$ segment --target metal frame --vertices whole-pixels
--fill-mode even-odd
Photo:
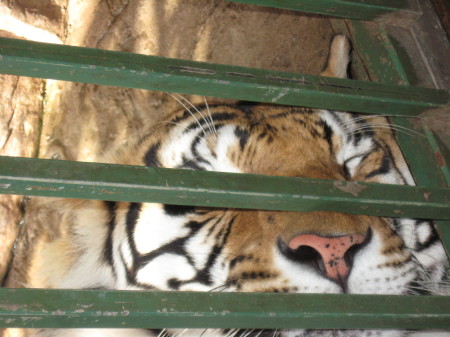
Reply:
[[[400,134],[396,135],[419,187],[325,181],[309,179],[252,176],[176,170],[5,157],[0,158],[0,193],[13,194],[88,198],[109,199],[135,201],[154,201],[224,207],[241,207],[240,198],[252,196],[251,208],[295,210],[332,209],[334,203],[356,203],[345,210],[380,215],[426,217],[449,220],[450,216],[447,166],[436,164],[424,169],[422,163],[424,156],[428,163],[433,163],[437,149],[431,149],[426,139],[406,139]],[[326,328],[361,328],[450,329],[450,302],[446,296],[405,296],[302,294],[249,294],[137,292],[78,290],[0,289],[0,327],[126,327],[155,328],[167,327]],[[0,38],[0,73],[139,88],[288,104],[392,115],[397,125],[422,130],[423,126],[400,117],[418,113],[428,108],[446,105],[450,95],[445,91],[380,83],[323,78],[316,76],[271,72],[247,68],[225,66],[82,48],[52,45]],[[334,29],[351,35],[356,50],[371,67],[360,65],[362,75],[367,68],[367,79],[407,84],[408,78],[383,26],[362,22],[332,20]],[[367,11],[358,10],[363,1],[350,1],[356,14],[341,14],[346,17],[362,19],[377,19],[380,15],[372,7]],[[437,227],[448,253],[450,246],[450,221],[436,221]],[[324,8],[332,3],[341,9],[345,7],[339,0],[317,0]],[[383,206],[384,195],[389,195],[395,210]],[[391,12],[407,10],[402,0],[398,7],[391,5]],[[272,5],[277,1],[240,1]],[[357,209],[361,202],[371,204],[366,210]],[[309,189],[318,185],[323,186],[316,195]],[[314,10],[306,0],[303,11]],[[375,65],[382,58],[388,60],[387,64]],[[126,181],[117,178],[131,172]],[[291,4],[298,2],[285,0],[278,3]],[[373,0],[372,5],[380,4],[383,0]],[[101,172],[96,176],[89,175],[94,171]],[[299,195],[299,186],[306,192]]]

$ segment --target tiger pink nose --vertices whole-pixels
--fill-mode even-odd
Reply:
[[[289,242],[289,247],[294,250],[296,250],[302,246],[309,246],[319,253],[323,261],[325,268],[325,273],[328,278],[341,282],[346,280],[350,271],[350,267],[344,257],[352,246],[360,244],[364,242],[365,236],[361,234],[354,234],[335,237],[327,237],[311,234],[302,234],[292,238]]]

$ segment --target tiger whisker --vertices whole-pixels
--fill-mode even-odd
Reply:
[[[214,131],[215,134],[218,135],[212,115],[210,111],[210,109],[205,96],[203,96],[204,100],[208,115],[209,115],[212,127],[213,127]]]
[[[191,102],[181,95],[177,95],[178,97],[182,99],[190,105],[201,117],[205,122],[208,127],[209,130],[212,134],[214,132],[212,128],[211,129],[211,125],[207,119],[199,109],[191,103]]]
[[[157,337],[161,337],[167,332],[166,329],[162,329],[160,333],[159,333]]]
[[[358,128],[357,128],[350,131],[355,132],[366,130],[375,129],[388,129],[397,131],[401,133],[403,133],[410,136],[417,135],[422,136],[420,137],[425,137],[424,135],[419,132],[406,128],[400,126],[390,125],[388,125],[390,126],[378,124],[380,125],[369,125]]]
[[[206,137],[207,134],[205,130],[199,120],[196,118],[194,113],[182,102],[176,97],[174,95],[170,94],[169,95],[173,98],[185,108],[191,115],[195,120]]]
[[[410,128],[405,127],[398,125],[390,123],[383,124],[379,123],[371,124],[373,123],[369,124],[362,127],[386,127],[394,129],[400,129],[404,130],[424,136],[423,134]]]
[[[260,335],[263,331],[261,328],[260,332],[254,337],[259,337]]]
[[[246,334],[245,334],[241,337],[246,337],[252,333],[255,329],[247,329],[248,333],[247,331]]]
[[[437,290],[431,289],[426,287],[412,286],[408,286],[407,288],[409,293],[413,293],[417,295],[421,295],[423,294],[419,291],[425,291],[428,293],[430,293],[436,295],[446,295],[446,293],[441,292]]]
[[[182,124],[180,123],[175,122],[171,121],[162,121],[154,123],[155,126],[159,124],[172,124],[178,126],[182,126]]]
[[[181,337],[187,330],[188,332],[188,329],[184,329],[183,331],[173,337]]]
[[[377,123],[372,123],[368,122],[366,126],[365,124],[364,127],[377,126],[387,126],[393,129],[394,128],[402,129],[415,133],[419,134],[423,136],[423,135],[416,131],[412,129],[398,125],[392,123],[386,122],[385,124]],[[375,117],[373,116],[361,116],[352,119],[349,121],[340,124],[342,127],[347,128],[347,127],[352,125],[356,121],[366,120]],[[354,132],[359,128],[356,127],[354,128],[349,130],[349,131]]]
[[[340,125],[344,127],[346,127],[350,125],[355,124],[355,122],[364,121],[374,118],[386,117],[387,116],[379,115],[371,115],[367,116],[352,117],[349,121],[344,122],[340,122]],[[394,124],[387,122],[386,125],[396,125]],[[368,123],[369,125],[373,125],[369,122]],[[423,119],[425,118],[420,118]]]
[[[354,117],[351,119],[355,120],[368,119],[378,117],[386,117],[384,118],[390,117],[409,118],[413,119],[417,119],[426,120],[427,118],[422,116],[412,115],[402,115],[386,114],[380,115],[382,114],[372,114],[368,115],[359,115],[358,117]]]
[[[223,284],[209,290],[208,292],[220,292],[224,290],[225,290],[225,289],[231,282],[232,281],[227,281],[227,282]],[[219,290],[217,289],[222,288]]]
[[[229,336],[226,337],[232,337],[236,336],[236,334],[241,330],[237,329],[233,329],[232,332],[231,330]]]

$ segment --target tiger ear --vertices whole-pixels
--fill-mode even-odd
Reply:
[[[346,36],[342,35],[336,35],[333,39],[331,45],[326,67],[321,73],[321,76],[333,77],[342,78],[347,78],[347,71],[350,58],[350,53],[351,47],[349,41]]]

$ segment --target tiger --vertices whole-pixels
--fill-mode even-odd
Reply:
[[[65,200],[60,212],[62,225],[69,229],[67,234],[45,245],[41,250],[34,269],[46,288],[105,289],[154,291],[185,291],[258,292],[409,295],[437,294],[446,278],[447,258],[432,223],[428,221],[346,214],[330,211],[295,212],[264,210],[212,208],[136,202],[118,202],[94,200]],[[414,181],[390,130],[386,131],[381,118],[330,110],[247,102],[209,104],[205,101],[195,105],[179,97],[182,107],[165,115],[146,132],[128,141],[101,160],[107,163],[193,170],[377,183],[414,185]],[[395,330],[326,330],[298,329],[294,330],[236,329],[68,329],[58,330],[45,329],[34,331],[37,336],[62,336],[245,337],[260,337],[376,336],[391,337],[410,336],[416,332]],[[345,35],[337,35],[332,39],[328,58],[321,76],[346,78],[351,57],[351,44]]]

